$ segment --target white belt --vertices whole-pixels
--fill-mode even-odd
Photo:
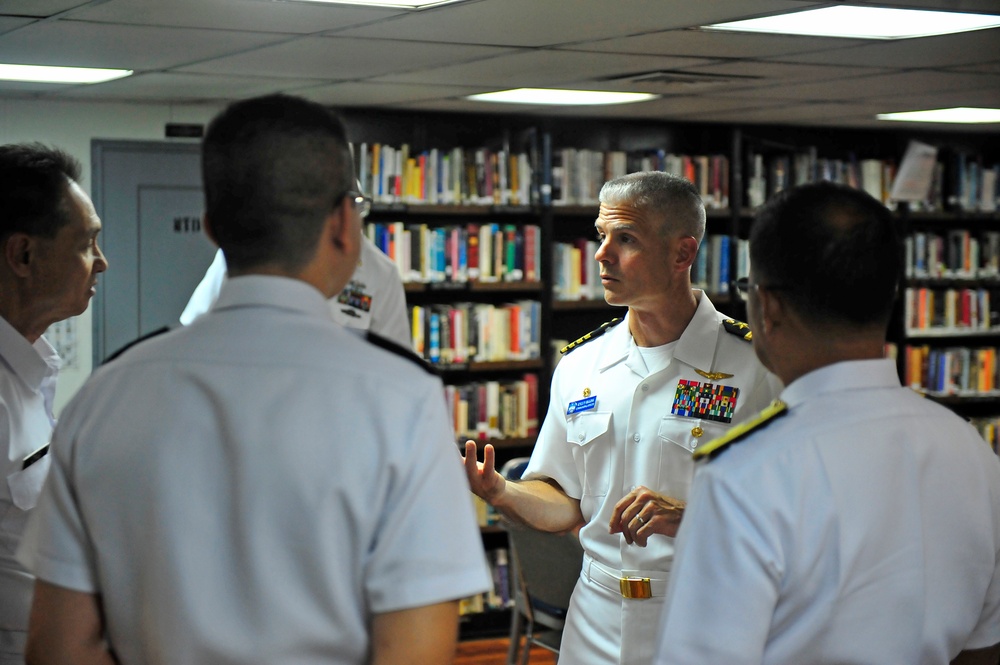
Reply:
[[[609,568],[597,562],[589,556],[584,558],[583,573],[588,580],[625,598],[634,599],[646,599],[654,597],[662,597],[666,595],[668,579],[664,577],[660,578],[645,577],[637,571],[620,571]],[[662,571],[657,574],[663,575]]]

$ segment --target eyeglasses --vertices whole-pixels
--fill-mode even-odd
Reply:
[[[337,198],[338,201],[346,197],[350,199],[354,208],[358,211],[359,217],[363,219],[369,215],[373,201],[372,198],[364,195],[360,192],[353,190],[349,190],[341,196]]]
[[[743,277],[736,280],[732,283],[735,288],[735,293],[742,301],[746,302],[751,285],[748,277]],[[760,287],[773,291],[778,290],[788,290],[788,287],[781,285],[768,285],[754,284],[751,286]]]

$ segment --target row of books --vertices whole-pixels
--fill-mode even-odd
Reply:
[[[862,189],[890,207],[896,207],[891,194],[897,172],[897,165],[894,159],[860,159],[852,154],[843,159],[820,157],[815,147],[809,147],[797,152],[786,152],[767,155],[752,151],[748,154],[747,173],[747,202],[750,207],[755,208],[777,193],[796,185],[820,181],[831,181]],[[926,211],[955,210],[974,212],[993,212],[997,210],[998,199],[997,182],[1000,177],[1000,164],[986,165],[977,157],[962,153],[955,153],[946,161],[940,158],[934,163],[926,198],[912,203],[913,209]]]
[[[563,148],[553,152],[551,170],[551,204],[556,206],[571,205],[597,205],[599,192],[605,182],[632,172],[650,170],[669,172],[687,179],[697,187],[707,208],[727,208],[729,204],[729,161],[725,155],[692,155],[668,153],[662,150],[640,151],[605,151],[570,148]]]
[[[508,148],[492,149],[484,147],[470,149],[456,148],[445,149],[433,148],[416,152],[407,144],[396,146],[378,143],[352,143],[357,178],[364,191],[379,203],[506,205],[530,205],[539,203],[534,161],[528,152],[513,152]]]
[[[537,433],[539,424],[538,411],[538,374],[526,373],[517,380],[492,380],[445,386],[445,398],[453,424],[457,440],[475,439],[479,440],[534,437]]]
[[[435,305],[414,305],[409,308],[413,351],[434,365],[459,365],[471,362],[496,362],[535,359],[540,357],[541,302],[534,300],[521,300],[500,305],[464,302]]]
[[[565,301],[595,299],[603,298],[604,293],[600,278],[599,264],[594,257],[598,248],[597,241],[581,238],[571,242],[558,242],[553,245],[553,265],[554,273],[553,289],[555,299]],[[730,236],[722,234],[712,234],[705,237],[691,269],[692,285],[711,293],[727,293],[730,279],[732,247],[736,248],[736,276],[746,276],[749,271],[749,242],[744,239],[733,240]]]
[[[461,600],[459,604],[459,612],[462,616],[506,609],[513,605],[513,592],[509,551],[505,548],[496,548],[486,551],[488,565],[491,570],[493,582],[491,589],[481,594]]]
[[[952,171],[947,206],[951,209],[991,213],[997,210],[998,198],[997,183],[1000,178],[1000,163],[991,166],[983,164],[982,159],[963,153],[956,153],[952,159]]]
[[[992,347],[971,348],[967,347],[936,348],[925,345],[907,345],[904,351],[904,381],[909,387],[939,395],[971,396],[1000,394],[1000,376],[998,376],[997,349]]]
[[[490,223],[475,223],[435,226],[424,223],[410,224],[399,222],[377,222],[366,225],[366,233],[373,243],[394,261],[404,282],[443,283],[540,281],[541,231],[538,225],[530,224],[522,225]]]
[[[966,228],[939,232],[915,232],[905,239],[905,262],[906,276],[913,278],[943,278],[976,279],[1000,277],[1000,232],[988,231],[976,234]]]
[[[992,309],[990,291],[982,288],[938,289],[924,287],[916,288],[906,288],[904,295],[904,324],[908,333],[919,331],[959,332],[966,331],[984,331],[989,330],[1000,321],[1000,314]]]
[[[890,160],[865,159],[859,160],[852,156],[845,159],[819,157],[815,146],[796,153],[764,154],[757,152],[748,153],[747,180],[747,203],[752,208],[758,207],[778,193],[794,186],[821,181],[829,181],[863,189],[879,200],[888,203],[891,186],[895,171],[895,163]]]

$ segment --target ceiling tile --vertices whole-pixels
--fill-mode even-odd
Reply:
[[[344,5],[335,5],[311,2],[287,2],[272,0],[110,0],[74,14],[74,18],[96,21],[127,24],[295,33],[312,33],[359,24],[400,14],[401,10]]]
[[[212,57],[274,42],[278,37],[260,33],[140,27],[136,26],[114,26],[73,21],[38,22],[0,37],[0,61],[33,64],[143,69],[159,69]]]
[[[777,56],[773,60],[790,62],[910,68],[915,67],[945,67],[1000,60],[1000,28],[948,35],[900,40],[881,40],[861,46],[847,46],[837,49],[805,54]]]
[[[390,82],[429,83],[477,82],[483,90],[511,86],[524,87],[580,84],[586,82],[596,84],[597,79],[634,73],[691,66],[711,62],[705,59],[613,54],[600,54],[559,50],[530,50],[485,60],[383,76],[380,80]]]
[[[623,36],[657,30],[694,26],[753,15],[763,12],[803,7],[803,2],[792,0],[756,0],[751,9],[745,0],[714,0],[707,2],[648,0],[614,0],[612,16],[608,0],[572,0],[570,5],[550,0],[483,0],[410,14],[367,26],[350,29],[346,34],[357,36],[534,47],[584,42],[614,36]]]
[[[365,106],[390,105],[402,102],[441,99],[448,99],[475,94],[481,90],[477,87],[375,83],[367,82],[344,82],[312,86],[296,91],[297,95],[325,104],[335,106]]]
[[[218,76],[184,73],[150,73],[94,85],[73,86],[58,96],[63,98],[133,100],[180,101],[184,102],[212,100],[223,101],[279,92],[287,92],[303,87],[315,85],[317,81],[258,77]]]
[[[346,38],[342,37],[307,37],[260,49],[182,68],[182,71],[242,74],[252,73],[273,76],[315,77],[331,80],[365,78],[389,73],[495,56],[508,51],[504,49],[477,46]]]
[[[4,0],[0,5],[0,15],[16,15],[30,17],[46,18],[78,7],[86,3],[86,0]]]
[[[756,58],[789,54],[815,52],[823,46],[842,47],[840,40],[822,40],[811,37],[710,31],[690,29],[653,32],[625,37],[594,41],[576,45],[571,48],[604,52],[699,56],[717,58]],[[858,44],[864,44],[862,40],[851,40]]]

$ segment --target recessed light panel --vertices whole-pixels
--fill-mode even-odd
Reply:
[[[530,104],[545,105],[606,105],[633,103],[655,99],[658,95],[646,93],[633,93],[579,90],[528,88],[520,88],[468,96],[469,100],[502,103]]]
[[[878,114],[876,118],[882,120],[920,122],[953,123],[967,123],[971,124],[990,123],[1000,123],[1000,109],[963,107],[954,108]]]
[[[833,37],[876,39],[902,39],[954,33],[1000,27],[1000,16],[968,13],[840,5],[832,7],[801,11],[766,17],[704,26],[704,29]]]
[[[132,70],[50,66],[11,64],[0,64],[0,80],[70,84],[83,84],[98,83],[125,77],[133,74]]]

